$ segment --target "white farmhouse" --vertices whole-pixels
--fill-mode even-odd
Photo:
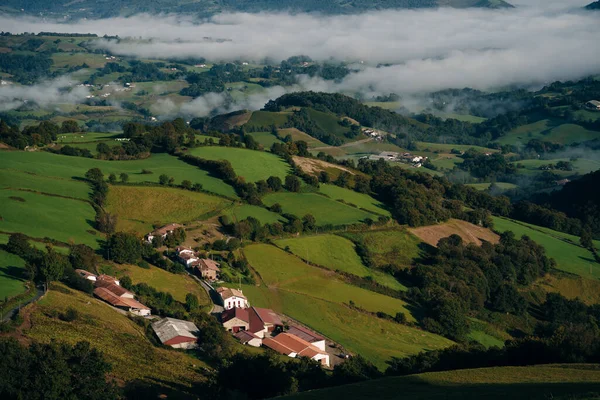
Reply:
[[[235,307],[240,308],[248,308],[249,304],[247,298],[243,294],[241,290],[234,289],[222,287],[218,287],[217,292],[221,298],[221,302],[225,310],[231,309]]]

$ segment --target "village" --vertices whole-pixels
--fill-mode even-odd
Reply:
[[[178,246],[175,252],[177,261],[186,267],[186,272],[194,277],[207,292],[214,303],[210,313],[219,320],[225,330],[229,332],[244,346],[261,347],[292,358],[306,357],[317,362],[325,368],[333,367],[331,358],[336,358],[338,362],[349,356],[327,352],[327,339],[297,322],[270,309],[252,306],[241,288],[232,288],[219,286],[220,263],[208,258],[200,258],[197,252],[188,247]],[[83,278],[92,282],[94,286],[93,294],[99,299],[125,314],[129,313],[152,320],[151,327],[157,337],[163,345],[185,350],[198,348],[198,329],[193,322],[174,318],[160,318],[151,314],[151,308],[136,300],[134,293],[122,287],[118,278],[104,274],[97,275],[77,268],[76,273]],[[145,240],[150,244],[157,236],[164,240],[182,225],[173,223],[159,228],[145,236]],[[337,345],[330,342],[329,346],[335,349]]]

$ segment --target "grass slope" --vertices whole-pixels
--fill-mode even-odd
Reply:
[[[19,257],[0,249],[0,301],[2,301],[6,298],[11,298],[26,291],[24,284],[25,261]]]
[[[233,188],[219,179],[211,176],[205,171],[185,163],[174,157],[167,154],[154,154],[150,157],[142,160],[112,161],[98,160],[80,157],[73,157],[53,154],[45,152],[15,152],[2,152],[0,158],[0,169],[7,168],[40,175],[67,179],[78,178],[83,178],[87,170],[96,167],[101,169],[105,176],[114,173],[118,176],[122,172],[129,174],[129,181],[133,183],[142,182],[149,182],[158,183],[159,175],[164,174],[174,178],[177,184],[186,179],[194,183],[201,183],[205,190],[233,198],[237,198]],[[150,170],[152,174],[142,174],[143,169]]]
[[[273,144],[276,143],[283,143],[281,140],[270,132],[253,132],[249,134],[255,139],[256,143],[257,142],[263,146],[266,150],[270,149]]]
[[[243,205],[238,205],[230,209],[225,215],[228,215],[236,221],[240,221],[249,217],[257,218],[262,224],[280,222],[285,220],[283,217],[262,207],[246,204],[241,204]]]
[[[312,236],[304,236],[299,238],[278,240],[273,243],[284,250],[287,246],[291,252],[297,256],[312,263],[334,270],[338,270],[363,277],[371,276],[373,280],[381,284],[397,290],[406,290],[406,288],[394,278],[390,275],[377,270],[369,269],[363,265],[360,258],[356,253],[354,244],[349,240],[339,236],[331,234]]]
[[[318,225],[328,225],[326,224],[339,225],[350,224],[364,221],[366,218],[377,219],[377,215],[373,214],[314,193],[298,193],[280,192],[266,195],[263,199],[264,204],[270,206],[276,203],[280,204],[284,212],[288,213],[301,217],[307,214],[312,214],[316,219]]]
[[[410,232],[432,246],[436,246],[440,239],[447,237],[453,234],[459,235],[465,243],[474,243],[480,246],[483,240],[493,243],[497,243],[499,239],[498,235],[488,229],[462,220],[451,219],[446,222],[441,224],[421,227],[417,228],[411,228]]]
[[[212,303],[206,292],[199,283],[187,274],[174,274],[151,265],[149,269],[145,269],[135,265],[120,265],[118,268],[118,278],[126,275],[130,276],[134,284],[145,283],[155,288],[160,291],[171,293],[176,300],[185,303],[185,296],[189,293],[195,294],[198,298],[201,306],[207,306]]]
[[[11,233],[19,232],[35,238],[42,238],[49,237],[64,242],[72,242],[85,244],[94,248],[98,248],[98,242],[101,238],[100,234],[93,229],[93,222],[95,218],[95,211],[89,203],[82,201],[44,195],[29,192],[4,189],[0,191],[0,214],[2,218],[0,222],[0,231]],[[21,200],[10,199],[13,197]]]
[[[267,128],[272,125],[279,126],[283,125],[288,120],[290,113],[284,112],[254,111],[246,124],[249,127],[263,127]]]
[[[395,230],[384,230],[345,234],[350,238],[362,241],[369,251],[372,259],[376,267],[384,267],[390,264],[398,268],[408,267],[412,264],[414,259],[420,256],[421,251],[418,246],[422,241],[406,230],[393,229]]]
[[[255,182],[262,179],[266,180],[270,176],[277,176],[284,179],[286,175],[290,173],[290,167],[282,159],[275,155],[267,152],[257,151],[239,148],[210,146],[192,149],[189,153],[195,156],[211,160],[229,160],[237,175],[245,178],[247,182]]]
[[[118,230],[133,230],[141,234],[149,232],[153,225],[163,225],[173,222],[183,223],[198,219],[224,208],[229,202],[221,198],[203,193],[193,192],[176,188],[154,187],[111,186],[108,195],[106,208],[118,216]]]
[[[90,191],[90,187],[87,183],[75,180],[46,177],[9,169],[0,169],[0,188],[21,189],[29,190],[42,193],[46,193],[87,200],[89,199]]]
[[[31,328],[25,331],[26,336],[44,342],[58,340],[73,344],[79,341],[88,341],[94,347],[102,351],[108,360],[113,365],[112,376],[125,382],[140,379],[146,381],[158,381],[167,385],[180,384],[188,386],[195,380],[202,379],[197,369],[204,364],[197,359],[182,352],[154,347],[146,337],[142,328],[129,319],[101,301],[81,293],[69,290],[70,295],[51,289],[41,301],[29,307],[31,311]],[[63,312],[69,307],[75,307],[80,313],[79,318],[72,322],[65,322],[49,315],[54,312]]]
[[[517,367],[499,367],[428,373],[402,377],[391,377],[354,384],[302,393],[285,398],[305,400],[332,398],[343,398],[349,400],[362,400],[372,399],[387,400],[398,399],[401,392],[401,399],[413,400],[422,399],[446,400],[479,399],[520,399],[531,400],[587,398],[597,398],[590,393],[597,393],[600,389],[600,371],[597,365],[548,365]]]
[[[544,119],[533,123],[521,126],[509,132],[496,141],[501,144],[524,145],[532,139],[537,139],[556,143],[566,145],[579,142],[596,139],[600,137],[600,132],[592,131],[586,129],[579,125],[571,124],[563,124],[560,120]]]
[[[579,246],[579,238],[574,236],[529,224],[518,222],[504,218],[494,217],[494,230],[501,232],[510,231],[514,232],[516,237],[520,237],[525,234],[546,249],[546,254],[556,260],[558,269],[567,272],[586,278],[600,278],[600,264],[595,261],[591,253],[587,250]],[[600,247],[600,241],[595,241],[596,247]]]
[[[335,200],[342,200],[348,203],[353,204],[362,209],[368,210],[370,212],[385,216],[391,216],[391,213],[387,210],[383,208],[383,204],[366,194],[360,193],[331,184],[321,184],[319,190],[322,193]]]

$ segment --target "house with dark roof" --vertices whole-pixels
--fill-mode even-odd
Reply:
[[[182,227],[183,227],[183,225],[175,223],[170,223],[172,224],[165,225],[146,235],[146,241],[151,244],[154,238],[155,237],[160,237],[164,239],[176,229]]]
[[[94,282],[97,280],[97,276],[85,270],[79,269],[75,269],[75,273],[81,277],[83,278],[91,281]]]
[[[133,299],[134,297],[133,293],[114,283],[109,281],[103,280],[104,281],[97,280],[95,286],[98,288],[104,288],[108,290],[118,297],[124,298],[128,298]]]
[[[315,346],[304,340],[294,335],[287,333],[281,333],[275,337],[265,338],[262,340],[263,346],[271,349],[281,354],[283,354],[293,358],[298,357],[307,357],[318,362],[322,365],[329,366],[329,355]]]
[[[262,339],[250,332],[241,330],[243,331],[241,331],[237,332],[234,336],[239,340],[241,344],[249,345],[255,347],[260,347],[262,344]]]
[[[298,325],[294,325],[289,327],[289,328],[286,332],[302,339],[308,342],[312,345],[318,348],[322,351],[326,351],[326,342],[324,338],[316,333],[308,329]]]
[[[253,307],[247,308],[239,308],[235,307],[224,311],[221,315],[221,321],[225,329],[234,333],[245,331],[249,332],[261,339],[266,336],[269,336],[273,333],[283,330],[283,323],[277,314],[273,311],[269,309]]]
[[[98,275],[96,279],[96,285],[98,285],[98,282],[104,282],[113,283],[117,285],[120,285],[120,281],[116,278],[108,275],[102,274],[100,275]]]
[[[190,264],[193,268],[197,269],[200,276],[205,279],[213,281],[217,279],[220,272],[219,263],[216,262],[210,259],[200,259]]]
[[[189,321],[171,318],[165,318],[150,324],[162,344],[177,348],[189,349],[197,347],[198,333],[198,329],[195,324]]]
[[[591,100],[586,103],[586,107],[589,109],[593,110],[600,111],[600,101],[595,100]]]
[[[244,308],[238,308],[236,307],[231,309],[223,311],[221,315],[221,321],[225,329],[231,332],[236,333],[240,331],[244,331],[249,329],[250,325],[249,321],[248,309]]]

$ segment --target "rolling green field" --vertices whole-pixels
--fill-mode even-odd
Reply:
[[[280,290],[246,285],[243,289],[252,304],[261,307],[267,307],[286,314],[342,345],[348,351],[354,354],[360,354],[372,362],[381,370],[386,369],[386,361],[393,357],[403,357],[424,351],[438,349],[450,346],[454,343],[440,336],[421,330],[378,318],[349,308],[340,304],[285,290]]]
[[[98,241],[102,239],[101,234],[95,231],[93,225],[95,218],[95,211],[89,203],[83,201],[44,195],[28,192],[4,189],[0,191],[0,231],[10,233],[19,232],[35,238],[43,238],[47,237],[67,243],[71,241],[88,245],[93,248],[99,248]]]
[[[24,283],[25,261],[21,258],[15,255],[0,249],[0,301],[2,301],[6,298],[10,298],[25,292],[26,290]]]
[[[347,284],[338,279],[335,273],[308,265],[298,258],[285,252],[277,247],[263,244],[256,244],[244,248],[244,254],[250,264],[260,275],[265,285],[270,288],[304,295],[310,298],[318,298],[323,300],[340,304],[353,302],[359,307],[372,312],[382,311],[394,316],[397,312],[404,312],[409,320],[413,320],[412,316],[406,308],[406,303],[402,300],[386,296]]]
[[[545,248],[548,256],[554,258],[558,264],[557,269],[587,278],[600,278],[600,265],[593,258],[592,254],[587,250],[579,246],[579,238],[574,236],[529,224],[518,222],[504,218],[494,217],[494,230],[499,232],[510,231],[514,232],[517,238],[526,235]],[[600,242],[596,240],[596,246],[600,248]]]
[[[288,120],[290,113],[286,112],[276,112],[258,111],[254,111],[251,116],[246,125],[250,127],[268,127],[272,125],[279,126],[283,125]]]
[[[321,184],[319,190],[319,191],[334,200],[343,200],[347,203],[351,203],[361,208],[380,215],[391,217],[391,213],[387,210],[383,208],[383,204],[366,194],[360,193],[331,184]]]
[[[280,139],[271,133],[269,132],[253,132],[249,134],[257,141],[257,142],[263,146],[263,148],[267,150],[271,148],[271,146],[275,143],[283,143]]]
[[[394,400],[400,398],[410,400],[431,399],[435,400],[496,399],[500,400],[509,399],[537,400],[558,399],[588,399],[597,398],[597,394],[600,390],[600,371],[596,364],[565,364],[516,367],[501,367],[459,370],[443,372],[436,372],[400,377],[390,377],[337,387],[300,393],[285,398],[301,400],[312,400],[332,398],[341,398],[349,400]]]
[[[280,204],[284,212],[296,215],[300,218],[307,214],[312,214],[316,219],[318,225],[328,225],[326,224],[341,225],[355,223],[363,221],[368,218],[376,220],[378,215],[373,214],[328,198],[314,193],[298,193],[280,192],[266,195],[263,199],[264,204],[270,206],[276,203]]]
[[[187,179],[194,183],[201,183],[205,190],[228,197],[237,198],[234,189],[220,179],[210,176],[208,172],[185,163],[174,157],[167,154],[154,154],[150,157],[142,160],[112,161],[98,160],[80,157],[73,157],[53,154],[45,152],[12,152],[0,152],[0,169],[12,169],[43,176],[57,177],[66,179],[83,178],[87,170],[95,167],[100,168],[106,177],[111,173],[118,175],[123,172],[129,174],[129,181],[133,183],[140,182],[149,182],[158,183],[160,174],[165,174],[175,179],[175,183],[178,184]],[[150,170],[152,174],[143,174],[142,169]]]
[[[226,214],[233,218],[235,222],[236,221],[240,221],[249,217],[257,218],[262,224],[271,224],[277,222],[286,221],[283,217],[278,214],[272,212],[262,207],[246,204],[241,204],[243,205],[238,205],[230,209]]]
[[[211,160],[228,160],[232,166],[237,175],[245,178],[247,182],[255,182],[262,179],[266,180],[269,176],[278,176],[283,180],[290,172],[290,168],[288,164],[279,157],[273,154],[267,152],[227,147],[210,146],[195,148],[190,151],[191,155]]]
[[[511,183],[503,182],[495,182],[496,186],[503,190],[509,190],[518,187],[517,185]],[[469,186],[474,188],[478,190],[486,190],[490,187],[490,183],[476,183],[474,184],[466,184],[466,186]]]
[[[411,265],[414,259],[420,257],[421,251],[418,246],[422,242],[415,236],[406,230],[395,229],[391,230],[370,231],[359,233],[349,233],[343,234],[355,240],[361,240],[369,251],[376,267],[384,267],[389,264],[397,268],[404,268]]]
[[[377,270],[369,269],[362,264],[360,257],[356,253],[354,244],[349,240],[339,236],[330,234],[314,236],[303,236],[298,238],[277,240],[274,243],[282,249],[288,247],[291,252],[297,256],[312,263],[334,270],[338,270],[356,275],[362,277],[372,276],[373,280],[381,284],[396,290],[406,290],[406,287],[400,283],[392,276]]]
[[[338,123],[340,120],[338,117],[332,114],[319,111],[311,108],[307,108],[310,117],[320,128],[326,132],[334,135],[346,143],[349,139],[344,136],[349,130],[349,127],[344,127]]]
[[[507,133],[496,141],[501,144],[524,145],[532,139],[538,139],[565,145],[596,139],[600,137],[600,132],[592,131],[586,129],[579,125],[571,124],[563,124],[559,121],[548,119],[544,119],[533,123],[521,126]]]
[[[305,141],[310,148],[326,146],[328,145],[315,138],[295,128],[286,128],[278,130],[278,136],[282,139],[289,135],[291,136],[293,141]]]
[[[450,153],[453,148],[460,151],[466,151],[472,148],[480,152],[485,153],[489,152],[494,154],[500,150],[488,148],[480,146],[471,145],[449,144],[436,143],[426,142],[416,142],[417,148],[422,151],[429,151],[433,152],[438,151],[448,153]]]
[[[185,303],[185,297],[189,292],[197,296],[201,307],[208,307],[211,302],[206,292],[198,282],[186,274],[174,274],[151,265],[149,269],[144,269],[134,265],[124,265],[118,265],[118,273],[117,277],[127,276],[131,277],[133,284],[145,283],[161,291],[170,293],[178,302]]]
[[[160,226],[175,222],[184,223],[199,219],[219,211],[231,203],[221,198],[203,193],[194,192],[175,188],[155,187],[111,186],[107,197],[106,209],[118,216],[117,230],[128,231],[132,230],[140,234],[145,234],[152,230],[153,225]]]
[[[554,159],[544,160],[540,159],[528,160],[523,160],[514,164],[521,164],[524,168],[517,169],[519,174],[533,175],[545,172],[539,168],[543,165],[554,164],[560,161],[567,161],[572,163],[573,167],[572,171],[553,170],[549,171],[563,177],[571,176],[577,173],[584,174],[600,169],[600,161],[588,159],[578,159],[574,161],[571,161],[567,158],[562,158],[558,159]]]
[[[60,178],[41,176],[23,172],[18,170],[4,169],[0,169],[0,188],[5,189],[23,189],[31,191],[87,200],[90,195],[90,186],[86,182]]]

